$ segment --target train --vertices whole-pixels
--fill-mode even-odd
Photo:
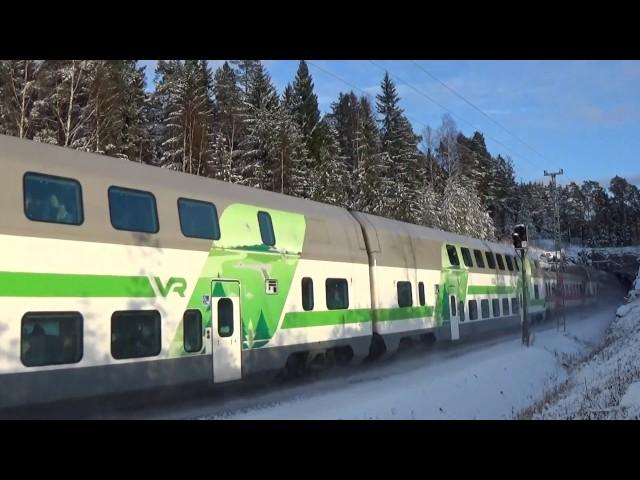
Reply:
[[[593,305],[607,280],[588,268],[574,267],[561,272],[544,269],[533,255],[525,256],[524,265],[512,246],[463,236],[312,201],[102,155],[0,135],[1,188],[0,255],[0,408],[127,393],[191,384],[222,385],[280,372],[296,374],[318,361],[343,364],[393,354],[407,342],[454,342],[522,324],[522,268],[525,274],[530,318],[543,320],[559,309]]]

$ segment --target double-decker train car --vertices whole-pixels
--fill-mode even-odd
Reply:
[[[453,341],[487,331],[521,324],[522,263],[510,247],[318,203],[100,155],[0,136],[1,189],[0,255],[0,408],[193,383],[224,383],[280,371],[300,371],[316,360],[347,362],[396,351],[404,339]],[[585,297],[596,298],[597,284],[583,271],[546,274],[531,256],[525,262],[530,314],[544,316],[555,308],[551,299],[558,288],[566,288],[568,307],[585,304]]]

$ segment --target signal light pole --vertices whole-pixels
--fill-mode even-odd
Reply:
[[[525,224],[521,224],[516,226],[512,235],[513,242],[516,252],[520,251],[522,272],[522,310],[523,314],[522,329],[522,343],[528,347],[530,343],[530,337],[528,321],[527,295],[526,266],[525,260],[528,247],[527,228]]]

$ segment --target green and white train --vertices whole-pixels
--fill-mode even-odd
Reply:
[[[395,351],[403,339],[455,340],[520,324],[521,267],[510,247],[277,194],[127,161],[0,135],[0,206],[0,407],[142,390],[178,384],[231,382],[277,371],[301,369],[317,359],[351,361]],[[531,257],[526,262],[531,315],[546,316],[557,307],[558,287],[570,294],[569,307],[594,303],[600,283],[585,269],[559,275],[542,269]]]

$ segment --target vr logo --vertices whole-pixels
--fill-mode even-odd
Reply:
[[[159,293],[165,298],[172,290],[180,295],[179,296],[183,297],[187,286],[186,280],[184,278],[176,277],[171,277],[165,285],[163,285],[162,280],[158,277],[154,277]]]

